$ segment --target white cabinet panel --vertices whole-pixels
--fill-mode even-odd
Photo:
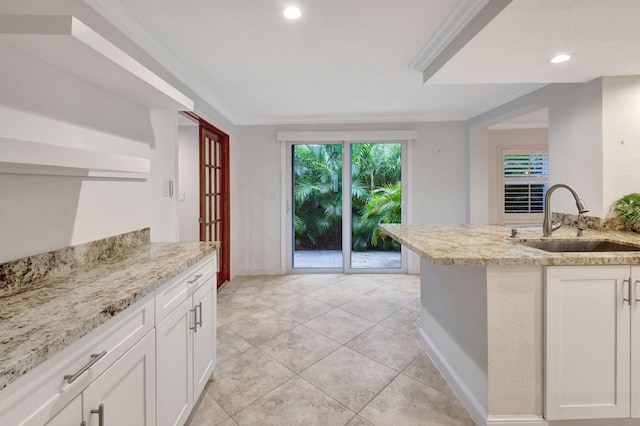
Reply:
[[[193,294],[193,301],[198,317],[198,327],[195,331],[193,336],[194,342],[194,349],[193,353],[194,363],[194,392],[195,398],[198,398],[212,374],[215,365],[216,357],[216,296],[215,279],[211,278]]]
[[[631,417],[636,418],[640,418],[640,266],[632,266],[631,269],[632,288],[631,297],[631,355]]]
[[[54,417],[50,421],[45,424],[45,426],[80,426],[82,421],[82,396],[78,395],[62,410]]]
[[[157,339],[157,365],[156,370],[157,380],[158,426],[171,425],[183,425],[188,417],[192,407],[193,396],[192,371],[192,329],[195,325],[194,317],[195,313],[192,307],[192,300],[189,298],[185,300],[156,327]]]
[[[629,266],[591,266],[587,267],[547,267],[546,299],[546,420],[604,418],[630,417],[630,364],[631,360],[630,329],[630,309],[627,301],[630,271]]]
[[[152,331],[125,354],[83,392],[83,416],[88,426],[99,426],[100,415],[104,416],[104,426],[119,426],[123,425],[138,426],[155,426],[156,422],[155,391],[155,335]],[[97,413],[102,406],[103,414]]]

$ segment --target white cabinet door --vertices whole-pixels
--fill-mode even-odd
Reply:
[[[150,332],[126,353],[112,365],[83,392],[83,416],[88,426],[98,426],[102,415],[105,426],[155,426],[156,422],[155,409],[155,332]]]
[[[194,342],[194,395],[196,399],[199,397],[212,373],[215,366],[216,348],[215,344],[216,340],[216,299],[215,276],[201,286],[193,295],[193,303],[196,310],[198,322],[198,326],[193,335]]]
[[[82,421],[82,399],[81,395],[78,395],[63,409],[50,420],[44,426],[80,426]]]
[[[546,277],[546,420],[630,417],[630,364],[631,360],[630,335],[630,308],[628,300],[630,266],[596,266],[568,267],[548,267]]]
[[[631,386],[631,417],[640,418],[640,266],[631,266],[632,287],[631,320]]]
[[[193,402],[192,365],[192,329],[195,325],[194,318],[195,313],[192,309],[192,300],[190,297],[185,300],[156,327],[157,339],[157,365],[156,369],[157,385],[157,426],[172,425],[183,425],[187,419],[191,410]]]

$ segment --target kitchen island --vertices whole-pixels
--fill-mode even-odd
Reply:
[[[512,239],[510,229],[500,226],[450,225],[403,225],[389,224],[379,226],[385,233],[421,256],[421,319],[419,341],[438,367],[477,424],[504,425],[537,425],[554,424],[547,421],[545,370],[545,277],[549,268],[562,267],[589,268],[593,265],[640,265],[640,252],[586,253],[553,253],[519,244],[522,240],[543,240],[540,228],[520,229],[516,238]],[[598,239],[640,246],[640,236],[627,232],[606,232],[586,230],[582,239]],[[575,228],[565,227],[554,233],[553,240],[579,240]],[[592,425],[635,424],[633,419],[600,422],[591,420],[568,424]]]

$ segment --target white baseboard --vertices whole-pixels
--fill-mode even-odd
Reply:
[[[487,425],[492,426],[547,426],[548,424],[546,420],[539,416],[535,415],[489,415],[487,421]]]
[[[545,426],[549,424],[542,417],[534,415],[488,415],[486,410],[444,357],[421,327],[420,327],[418,339],[420,344],[425,350],[441,373],[453,391],[469,414],[476,425],[489,426]]]
[[[474,422],[478,425],[487,425],[487,413],[485,409],[458,375],[426,334],[420,327],[418,339],[420,344],[425,350],[471,417]]]
[[[272,275],[283,275],[282,269],[276,268],[257,268],[255,269],[243,269],[235,270],[233,274],[233,278],[240,276],[249,276]]]

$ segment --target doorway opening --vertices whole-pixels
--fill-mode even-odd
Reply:
[[[290,171],[291,239],[290,264],[288,269],[292,272],[404,272],[401,246],[380,232],[377,225],[381,223],[401,223],[403,211],[402,178],[403,142],[385,141],[386,142],[291,143],[288,148],[291,156]]]

